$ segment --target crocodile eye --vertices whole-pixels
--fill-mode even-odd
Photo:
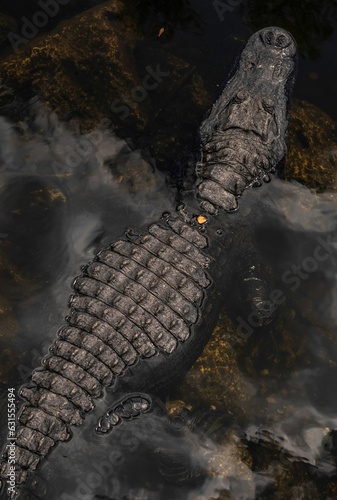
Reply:
[[[273,114],[274,112],[274,104],[272,100],[268,98],[264,99],[263,98],[262,103],[263,109],[270,114]]]
[[[243,102],[243,101],[247,99],[248,95],[244,90],[239,90],[235,96],[233,97],[231,102],[234,104],[239,104]]]

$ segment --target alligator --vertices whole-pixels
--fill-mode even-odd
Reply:
[[[226,285],[226,265],[229,249],[226,221],[238,207],[238,199],[247,188],[267,183],[286,154],[286,134],[289,97],[294,78],[296,46],[292,36],[282,28],[270,27],[253,34],[242,51],[236,70],[200,128],[200,153],[197,164],[195,188],[173,212],[168,212],[142,232],[128,230],[123,237],[98,253],[73,282],[74,293],[69,298],[70,311],[42,366],[33,371],[30,383],[21,388],[20,395],[25,401],[17,415],[15,458],[15,481],[18,491],[57,443],[69,440],[72,434],[71,427],[83,424],[86,414],[95,408],[95,402],[106,390],[115,403],[98,422],[96,431],[103,434],[109,432],[123,421],[150,411],[155,397],[162,396],[186,374],[203,350],[211,335],[221,311],[223,290]],[[5,445],[0,465],[0,474],[3,490],[8,490],[9,478],[13,472],[10,462],[10,448]]]

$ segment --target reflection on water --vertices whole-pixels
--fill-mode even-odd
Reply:
[[[337,397],[334,389],[337,373],[336,291],[337,261],[337,232],[336,193],[327,201],[297,183],[288,184],[278,181],[271,186],[269,207],[270,211],[264,230],[261,234],[263,252],[266,264],[270,262],[273,266],[275,287],[282,291],[285,300],[280,306],[281,317],[273,327],[254,338],[250,338],[241,355],[247,371],[256,383],[257,393],[254,400],[257,415],[250,419],[247,429],[248,436],[253,442],[262,430],[262,441],[280,452],[274,463],[264,463],[262,467],[276,480],[271,490],[278,499],[284,480],[288,481],[289,495],[307,497],[309,489],[313,498],[335,496],[336,478],[336,450],[332,444],[332,437],[336,427]]]
[[[225,489],[230,488],[234,498],[240,498],[240,491],[244,490],[243,498],[308,498],[307,491],[311,494],[310,498],[327,498],[336,494],[336,446],[335,441],[337,402],[335,388],[337,373],[337,343],[336,320],[337,232],[336,191],[325,197],[315,194],[300,184],[273,180],[265,194],[259,190],[245,193],[240,207],[252,205],[258,199],[256,207],[264,213],[260,224],[255,223],[259,249],[266,267],[269,271],[277,298],[277,319],[271,324],[258,329],[249,314],[243,315],[240,320],[227,309],[203,354],[189,373],[177,395],[195,408],[201,404],[221,410],[226,419],[227,430],[223,429],[222,439],[210,465],[216,471],[215,480],[208,479],[207,485],[214,488],[207,498],[213,498],[220,484]],[[236,471],[232,473],[226,457],[234,443],[225,435],[231,429],[245,433],[244,439],[236,437],[236,444],[245,443],[245,455],[239,448],[229,461]],[[251,472],[250,478],[239,474],[236,467],[240,466]]]
[[[73,127],[60,124],[55,114],[47,113],[37,100],[32,106],[30,119],[17,130],[2,118],[0,122],[1,177],[0,253],[1,273],[0,296],[12,302],[11,310],[21,327],[19,331],[21,346],[14,357],[23,351],[28,360],[30,347],[40,348],[40,341],[48,343],[51,338],[50,325],[46,328],[44,322],[49,321],[59,323],[63,317],[71,280],[80,269],[80,265],[88,261],[99,246],[108,244],[111,240],[122,234],[132,223],[139,227],[172,205],[173,194],[163,192],[163,178],[143,159],[139,151],[131,151],[125,142],[115,138],[109,130],[102,127],[86,135],[81,134]],[[8,379],[20,382],[13,363],[13,373],[1,372],[2,383],[7,383]],[[4,347],[13,348],[9,332],[0,332],[5,342]]]

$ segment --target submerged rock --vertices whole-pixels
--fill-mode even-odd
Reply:
[[[178,392],[178,397],[189,404],[194,408],[200,405],[224,411],[229,416],[235,414],[237,418],[243,418],[250,406],[255,393],[254,387],[245,378],[238,365],[237,355],[236,350],[233,344],[233,338],[235,335],[235,325],[227,318],[223,317],[214,331],[211,339],[205,348],[202,354],[187,375]]]
[[[110,119],[108,126],[115,129],[116,134],[120,137],[132,138],[136,147],[150,147],[153,156],[173,158],[178,149],[188,136],[193,137],[205,111],[211,103],[193,66],[164,50],[158,42],[144,41],[135,21],[130,16],[123,3],[117,0],[111,0],[62,23],[53,31],[20,46],[16,54],[11,53],[0,61],[0,79],[2,86],[0,93],[0,106],[15,122],[26,116],[27,101],[36,95],[40,96],[52,112],[56,111],[62,121],[77,119],[83,131],[93,130],[104,117]]]
[[[117,1],[112,1],[103,6],[89,11],[61,24],[55,31],[29,43],[22,43],[17,53],[8,55],[1,61],[0,72],[1,81],[23,100],[29,99],[36,94],[40,95],[52,110],[57,110],[61,119],[66,120],[77,116],[87,128],[94,124],[103,110],[108,108],[116,94],[122,94],[132,88],[136,79],[130,60],[130,53],[136,41],[130,26],[130,20],[125,18],[123,23],[114,22],[123,12],[123,5]],[[133,111],[137,113],[137,103],[132,101]],[[121,45],[124,39],[128,39],[129,46]]]
[[[284,173],[286,180],[295,179],[309,187],[322,191],[329,188],[336,188],[337,170],[337,124],[325,113],[313,105],[303,100],[294,100],[292,106],[290,114],[289,133],[289,150],[286,162]]]

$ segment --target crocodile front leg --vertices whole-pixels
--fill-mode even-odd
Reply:
[[[230,260],[233,255],[233,271],[229,288],[231,291],[228,298],[227,310],[235,322],[239,317],[251,320],[255,327],[259,327],[270,323],[275,318],[276,310],[272,300],[275,287],[269,274],[262,256],[259,250],[259,245],[252,228],[252,224],[248,222],[244,222],[235,232],[235,239],[232,244]]]

